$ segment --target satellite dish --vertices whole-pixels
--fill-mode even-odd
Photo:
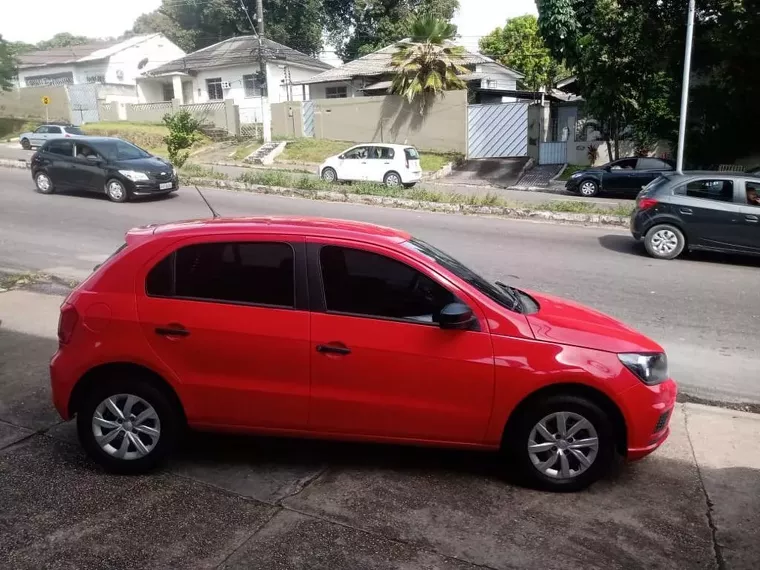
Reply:
[[[145,58],[143,58],[138,64],[138,69],[142,69],[147,65],[148,61],[149,61],[147,57]]]
[[[116,75],[119,80],[123,80],[124,76],[124,74],[123,70],[120,70],[120,69],[116,71]]]

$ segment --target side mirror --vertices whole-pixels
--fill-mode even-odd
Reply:
[[[467,305],[460,303],[450,303],[441,310],[438,321],[440,328],[445,329],[467,330],[471,329],[473,325],[477,320],[472,311]]]
[[[345,155],[342,154],[337,157],[340,161],[341,160],[345,159]]]
[[[86,157],[89,163],[90,162],[97,164],[104,162],[103,159],[98,156],[94,155],[89,155]]]

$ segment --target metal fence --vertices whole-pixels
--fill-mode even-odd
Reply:
[[[188,111],[202,124],[227,129],[227,121],[225,109],[225,104],[222,100],[218,102],[213,102],[196,104],[180,105],[180,109]]]
[[[303,129],[303,137],[314,137],[314,124],[315,104],[313,100],[303,101],[301,107],[302,111]]]
[[[527,155],[528,131],[528,103],[508,103],[491,105],[468,105],[468,158],[510,157]]]
[[[568,143],[565,141],[561,141],[557,142],[539,142],[539,165],[558,164],[564,164],[567,160],[567,147]]]
[[[99,121],[98,98],[98,84],[79,84],[77,85],[69,85],[66,87],[70,103],[71,113],[71,122],[75,125],[79,125]]]
[[[170,102],[162,102],[135,104],[126,104],[126,117],[128,121],[137,122],[141,122],[158,123],[162,122],[164,116],[173,112],[173,104]]]
[[[240,129],[241,133],[240,136],[245,139],[262,140],[263,138],[263,125],[260,123],[251,123],[247,124],[241,124]]]

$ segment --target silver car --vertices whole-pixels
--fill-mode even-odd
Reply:
[[[49,124],[38,127],[35,131],[23,133],[19,136],[19,140],[22,147],[27,150],[36,147],[40,147],[46,142],[51,139],[64,137],[68,138],[84,136],[84,134],[79,127],[71,125],[58,125]]]

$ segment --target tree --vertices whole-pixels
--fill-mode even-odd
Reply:
[[[17,67],[14,53],[9,42],[5,41],[0,34],[0,91],[5,91],[10,90],[13,86]]]
[[[324,0],[324,7],[326,18],[325,23],[331,42],[337,46],[336,52],[345,62],[366,55],[410,36],[412,24],[417,15],[426,15],[439,18],[445,21],[450,21],[459,5],[459,0]]]
[[[63,32],[54,35],[51,39],[39,42],[35,45],[37,50],[46,50],[56,48],[80,45],[97,41],[96,39],[83,36],[76,36],[67,32]]]
[[[553,85],[557,78],[568,73],[563,66],[556,60],[552,56],[539,32],[537,18],[532,15],[525,15],[508,20],[504,28],[498,27],[479,41],[480,52],[523,74],[522,86],[530,90],[536,91]]]
[[[185,51],[191,52],[232,37],[254,33],[239,0],[187,0],[180,2],[173,0],[162,0],[162,5],[156,10],[138,17],[133,27],[133,33],[162,33]],[[267,0],[264,5],[265,36],[273,40],[308,54],[317,54],[322,48],[322,34],[325,17],[322,0],[298,0],[298,8],[294,9],[292,0]],[[255,20],[256,10],[256,0],[243,0],[250,16]]]
[[[448,45],[456,36],[457,27],[439,18],[427,16],[417,19],[411,24],[410,41],[400,43],[392,58],[392,63],[395,73],[390,92],[404,96],[410,102],[418,102],[420,114],[424,114],[430,98],[438,95],[447,90],[466,89],[466,83],[457,75],[469,73],[469,70],[458,63],[464,53],[464,48]]]
[[[184,165],[189,156],[189,150],[195,142],[199,140],[201,136],[200,131],[200,123],[188,110],[181,110],[173,114],[167,114],[162,118],[169,131],[168,135],[164,137],[164,141],[167,147],[169,158],[173,165],[180,168]]]

